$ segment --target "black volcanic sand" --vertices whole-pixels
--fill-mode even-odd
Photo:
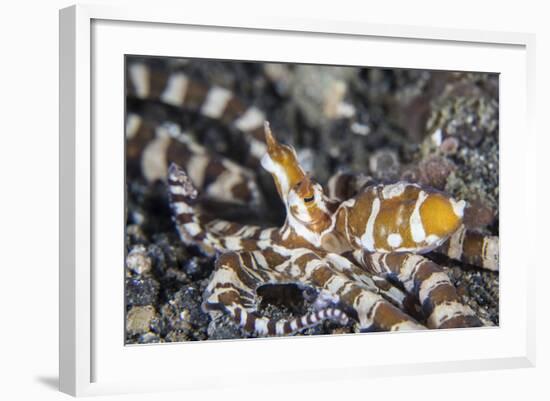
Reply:
[[[470,227],[498,236],[498,78],[497,74],[439,72],[370,68],[359,68],[167,59],[146,59],[160,68],[182,68],[196,80],[229,88],[248,104],[264,109],[278,139],[295,146],[304,166],[322,184],[338,170],[366,173],[382,181],[409,180],[438,188],[469,202],[464,222]],[[213,320],[201,310],[202,295],[213,271],[213,259],[201,255],[196,247],[187,247],[181,243],[171,221],[165,183],[159,182],[148,184],[142,178],[128,176],[127,181],[127,211],[126,240],[127,252],[125,297],[127,313],[126,343],[145,343],[249,337],[225,315]],[[185,113],[163,105],[129,99],[126,108],[157,121],[172,120],[194,133],[198,141],[214,151],[240,162],[244,160],[242,139],[230,128],[192,113]],[[463,299],[487,325],[499,325],[499,275],[453,261],[438,255],[428,254],[447,271]],[[287,285],[260,288],[260,309],[265,316],[286,318],[304,313],[311,307],[316,292]],[[277,196],[270,176],[262,171],[258,178],[267,203],[253,211],[235,207],[210,207],[217,216],[237,221],[271,226],[281,224],[284,218],[284,210]],[[348,333],[358,331],[355,324],[343,328],[326,322],[297,335]],[[344,112],[353,112],[353,118],[334,118],[334,104],[345,102]]]

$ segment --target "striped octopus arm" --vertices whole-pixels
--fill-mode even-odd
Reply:
[[[438,265],[421,255],[409,253],[373,253],[356,250],[353,258],[362,266],[369,271],[392,279],[400,283],[406,291],[415,297],[419,302],[428,327],[434,328],[479,327],[482,323],[471,308],[462,303],[456,289],[448,276]]]
[[[326,320],[330,320],[345,326],[348,322],[348,317],[340,308],[330,305],[321,307],[296,317],[287,319],[272,319],[264,316],[258,311],[257,290],[262,285],[271,284],[292,283],[296,281],[285,274],[288,269],[289,260],[272,251],[253,251],[251,252],[230,252],[222,254],[216,261],[216,269],[206,290],[203,305],[203,310],[212,315],[219,313],[225,313],[230,315],[238,326],[247,332],[261,336],[279,336],[292,334],[310,327],[316,326]]]
[[[476,231],[468,230],[463,226],[458,230],[441,246],[434,251],[445,255],[452,259],[457,260],[472,265],[493,271],[499,271],[499,238],[496,236],[485,235]]]
[[[342,262],[331,257],[323,257],[314,252],[307,250],[299,250],[292,253],[290,267],[290,275],[295,277],[305,284],[315,287],[322,293],[330,295],[334,304],[339,305],[348,315],[356,320],[360,331],[391,331],[425,329],[425,327],[394,304],[402,302],[399,296],[388,289],[381,291],[382,287],[378,284],[371,285],[363,279],[357,281],[357,277],[344,266],[349,262]],[[385,296],[389,297],[392,301],[387,300]]]
[[[173,219],[181,239],[184,243],[198,246],[205,254],[213,256],[217,253],[221,253],[229,251],[240,251],[257,249],[259,242],[269,240],[276,232],[276,228],[268,228],[264,229],[257,226],[240,224],[218,219],[214,219],[199,212],[196,207],[198,192],[185,171],[173,162],[169,167],[168,176],[169,198],[172,211]]]
[[[352,256],[345,252],[345,256],[333,253],[328,253],[325,257],[331,264],[332,267],[347,278],[355,281],[365,288],[374,293],[379,294],[388,301],[400,309],[403,310],[413,317],[423,317],[418,314],[418,309],[416,305],[416,298],[396,286],[384,277],[366,270],[356,263]]]
[[[185,168],[194,186],[201,189],[202,195],[212,200],[240,205],[257,206],[261,204],[261,194],[256,182],[256,176],[253,170],[241,166],[226,158],[214,154],[195,141],[192,135],[183,131],[178,124],[171,122],[160,124],[134,113],[128,113],[126,123],[126,137],[128,172],[132,175],[142,175],[149,183],[158,180],[165,180],[168,174],[168,166],[172,163],[177,163]]]
[[[233,127],[241,133],[248,146],[248,165],[255,168],[259,166],[261,158],[267,149],[264,138],[263,126],[265,118],[265,113],[255,106],[247,107],[228,89],[218,86],[208,86],[195,81],[183,71],[176,71],[154,68],[146,63],[140,62],[132,62],[127,66],[126,83],[126,94],[131,97],[159,102],[181,109],[198,113],[203,116]]]

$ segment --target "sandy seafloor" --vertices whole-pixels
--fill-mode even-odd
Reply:
[[[469,201],[464,223],[471,228],[498,236],[499,158],[498,74],[388,69],[167,59],[144,59],[160,68],[180,68],[200,82],[229,88],[248,105],[255,105],[264,110],[278,139],[295,146],[305,168],[323,185],[334,172],[345,171],[368,174],[384,182],[403,180],[418,182],[446,191],[455,197]],[[130,254],[125,267],[126,340],[128,344],[251,337],[224,315],[213,320],[201,310],[202,295],[214,267],[214,260],[203,255],[197,249],[182,244],[171,221],[166,188],[163,182],[148,183],[141,177],[128,173],[126,185],[127,197],[126,253]],[[126,109],[160,122],[168,119],[179,123],[209,149],[239,162],[243,162],[243,151],[236,130],[190,112],[175,109],[161,104],[128,98]],[[499,325],[499,275],[433,254],[427,254],[447,271],[463,299],[487,325]],[[266,203],[256,210],[234,207],[213,207],[215,215],[231,220],[270,226],[282,224],[284,209],[277,197],[271,177],[262,170],[257,176]],[[263,288],[260,307],[264,316],[287,317],[303,314],[311,305],[312,296],[290,285]],[[326,321],[323,325],[305,330],[297,335],[352,333],[358,328],[352,323],[343,328]]]

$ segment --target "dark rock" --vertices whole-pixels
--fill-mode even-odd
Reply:
[[[397,180],[399,172],[400,166],[397,153],[395,151],[388,149],[384,149],[378,151],[371,155],[369,164],[372,175],[378,180],[386,182]]]
[[[192,257],[184,262],[182,267],[186,274],[190,277],[195,280],[203,278],[209,274],[211,269],[207,266],[213,263],[206,262],[203,258],[203,260],[197,257]]]
[[[464,213],[464,223],[468,229],[474,229],[485,228],[489,226],[493,223],[495,218],[495,214],[493,210],[488,206],[482,202],[478,200],[472,200],[467,206]]]
[[[153,277],[141,277],[139,278],[127,278],[125,282],[126,302],[127,306],[133,306],[152,305],[156,303],[160,285]]]
[[[167,294],[167,301],[162,307],[160,312],[162,323],[162,333],[167,341],[175,336],[184,336],[188,339],[193,340],[204,338],[206,331],[206,326],[210,320],[209,316],[203,312],[201,308],[202,298],[202,293],[196,285],[189,285],[183,287],[175,293]]]
[[[432,156],[422,160],[419,164],[419,182],[424,185],[425,185],[442,190],[446,187],[448,177],[456,168],[454,164],[446,158],[437,156]]]
[[[240,329],[228,315],[223,315],[218,318],[211,321],[208,327],[208,336],[210,340],[236,339],[248,337],[247,334]]]
[[[131,224],[126,227],[127,243],[129,245],[146,244],[148,241],[147,237],[146,237],[141,228],[140,225],[135,224]]]

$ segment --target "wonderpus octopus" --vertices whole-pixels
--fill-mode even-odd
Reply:
[[[184,73],[154,74],[145,64],[136,64],[129,67],[127,90],[130,96],[151,99],[198,113],[237,127],[249,140],[252,165],[260,165],[270,173],[286,212],[286,219],[282,227],[263,227],[224,220],[202,213],[197,187],[208,197],[231,203],[251,204],[259,202],[259,192],[249,170],[211,153],[173,123],[150,127],[137,115],[129,114],[126,127],[128,158],[135,161],[147,180],[166,180],[174,224],[184,244],[198,246],[205,254],[215,257],[215,267],[203,296],[202,308],[214,318],[225,313],[247,332],[262,336],[293,334],[328,320],[338,325],[346,325],[353,321],[359,331],[388,331],[433,328],[475,327],[484,325],[472,309],[463,303],[449,277],[436,263],[423,255],[430,251],[486,269],[498,270],[498,238],[465,229],[463,222],[465,202],[426,186],[401,181],[388,184],[377,183],[367,176],[339,173],[333,176],[325,189],[304,170],[293,147],[279,142],[272,133],[263,113],[254,108],[246,108],[228,91],[219,87],[204,87],[192,82]],[[315,297],[312,308],[300,317],[274,319],[260,313],[258,290],[264,285],[292,284],[301,289],[314,289]]]

